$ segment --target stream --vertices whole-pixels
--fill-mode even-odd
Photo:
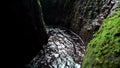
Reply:
[[[27,66],[27,68],[79,68],[81,67],[81,63],[82,63],[86,47],[85,45],[84,47],[84,43],[82,39],[75,33],[71,31],[66,29],[66,28],[47,27],[47,32],[49,36],[49,37],[47,45],[45,45],[43,46],[43,50],[40,50],[40,51],[36,56]]]

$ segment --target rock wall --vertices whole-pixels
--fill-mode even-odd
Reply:
[[[77,11],[76,15],[74,15],[75,19],[77,19],[75,23],[75,20],[73,23],[72,21],[71,28],[72,30],[80,35],[82,37],[86,44],[87,46],[87,44],[92,38],[94,33],[98,30],[100,26],[103,22],[102,22],[104,18],[106,18],[110,12],[111,9],[115,3],[115,1],[111,0],[83,0],[85,1],[80,0],[79,7],[78,11]],[[76,13],[72,13],[74,14]],[[76,31],[77,29],[77,32]]]
[[[43,10],[44,17],[46,24],[50,25],[59,26],[71,27],[70,26],[70,24],[71,20],[67,20],[72,17],[70,16],[72,15],[70,15],[74,8],[73,7],[75,3],[77,0],[40,0],[43,7],[42,6]]]
[[[9,22],[12,24],[15,19],[15,23],[13,27],[12,26],[10,27],[14,28],[13,30],[15,34],[14,35],[12,38],[15,37],[12,46],[15,45],[11,50],[15,51],[13,52],[15,56],[14,55],[15,59],[14,57],[15,60],[13,64],[11,65],[16,66],[23,68],[23,66],[24,66],[32,60],[40,50],[44,44],[47,44],[48,36],[46,32],[45,24],[43,18],[42,12],[41,5],[39,0],[18,0],[16,1],[10,5],[11,7],[11,9],[15,10],[11,12],[12,16],[10,17],[14,19],[14,20]],[[15,65],[16,64],[18,65]]]
[[[104,20],[104,23],[100,28],[97,33],[94,34],[94,37],[90,42],[87,48],[85,55],[84,60],[82,64],[82,68],[119,68],[120,66],[119,62],[120,64],[120,26],[119,28],[120,24],[120,8],[115,14],[109,17]]]

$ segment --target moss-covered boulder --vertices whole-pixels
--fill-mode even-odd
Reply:
[[[119,11],[117,12],[113,15],[111,17],[107,18],[104,20],[104,24],[100,27],[99,31],[95,34],[94,35],[93,41],[92,39],[88,45],[85,55],[84,60],[82,64],[82,68],[119,68],[120,66],[120,11]]]

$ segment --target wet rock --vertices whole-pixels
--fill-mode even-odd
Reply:
[[[44,50],[42,50],[44,51],[39,53],[43,55],[42,56],[38,54],[37,57],[33,58],[35,59],[31,61],[29,65],[30,68],[34,68],[32,67],[39,68],[45,67],[47,66],[49,68],[80,68],[81,66],[82,60],[84,56],[84,52],[85,46],[84,46],[80,44],[79,44],[81,40],[75,35],[71,33],[71,34],[66,33],[71,31],[64,30],[66,29],[54,28],[47,28],[48,33],[50,33],[52,30],[54,33],[53,35],[51,32],[51,34],[48,40],[49,40],[48,44],[46,45],[45,46]],[[75,39],[71,38],[74,36]],[[38,57],[39,55],[39,59]]]

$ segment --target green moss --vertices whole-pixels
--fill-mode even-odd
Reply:
[[[89,19],[90,17],[91,19],[92,11],[91,9],[88,13]]]
[[[96,3],[99,4],[99,2],[102,0],[96,0]]]
[[[120,52],[120,34],[119,36],[120,32],[120,11],[117,11],[115,14],[108,18],[104,20],[104,23],[100,28],[98,32],[94,34],[94,36],[93,41],[92,39],[88,45],[85,55],[84,60],[82,64],[82,68],[116,68],[120,66],[119,64],[120,62],[120,54],[119,56]]]

